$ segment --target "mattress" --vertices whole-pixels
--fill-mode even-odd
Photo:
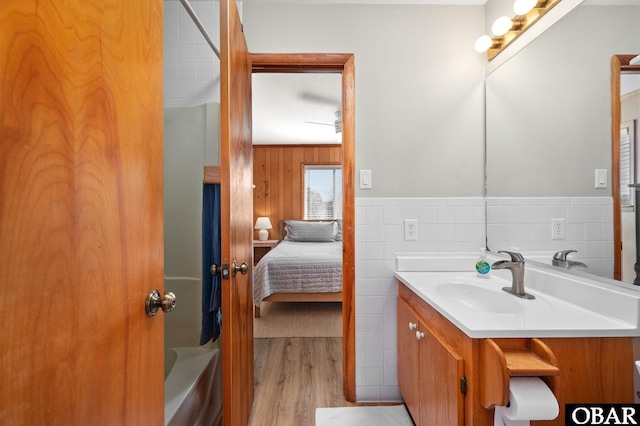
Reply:
[[[254,304],[259,307],[262,300],[274,293],[325,293],[342,291],[342,242],[303,242],[281,241],[278,245],[268,252],[255,267],[253,275],[254,291]]]

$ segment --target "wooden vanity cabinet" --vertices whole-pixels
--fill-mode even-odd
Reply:
[[[427,325],[423,322],[408,304],[401,299],[398,299],[398,374],[399,386],[408,409],[417,425],[464,425],[464,363],[462,358],[451,348]]]
[[[493,374],[496,370],[493,358],[488,356],[486,348],[490,346],[506,355],[508,375],[527,375],[524,371],[537,371],[534,375],[552,375],[542,377],[554,393],[559,403],[560,413],[554,421],[531,421],[534,426],[560,426],[564,425],[565,405],[569,403],[630,404],[634,401],[633,377],[634,371],[632,337],[590,337],[529,339],[525,338],[472,338],[468,336],[403,284],[399,281],[397,306],[398,324],[398,386],[416,426],[440,426],[457,425],[490,426],[494,424],[494,406],[506,403],[503,398],[495,398],[495,392],[486,392],[500,386],[508,388],[509,378]],[[524,367],[511,365],[514,353],[541,344],[549,353],[558,371],[545,372],[548,368],[530,370],[530,360]],[[461,387],[462,377],[466,385]],[[516,355],[517,360],[524,359]],[[524,358],[532,359],[533,355]]]

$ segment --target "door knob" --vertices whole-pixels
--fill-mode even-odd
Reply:
[[[174,293],[170,292],[167,293],[163,296],[161,296],[157,289],[148,294],[145,306],[145,309],[147,316],[153,316],[157,313],[158,309],[162,309],[162,311],[166,313],[171,311],[175,307],[176,301],[176,297]]]
[[[215,275],[214,276],[221,272],[222,272],[222,268],[216,264],[215,263],[210,266],[210,271],[211,275]]]
[[[235,260],[234,259],[232,269],[233,267],[233,276],[235,276],[237,272],[239,272],[243,275],[246,275],[248,272],[248,268],[249,270],[247,263],[245,262],[238,266]]]

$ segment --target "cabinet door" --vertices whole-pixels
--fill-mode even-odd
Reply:
[[[397,319],[398,373],[398,382],[400,391],[404,399],[405,403],[415,422],[420,420],[419,386],[419,341],[416,336],[418,321],[416,316],[408,305],[403,300],[398,299]]]
[[[420,341],[420,378],[421,410],[420,425],[464,425],[464,398],[460,386],[460,381],[464,374],[464,359],[454,351],[434,334],[429,327],[421,323],[418,327],[424,335]]]

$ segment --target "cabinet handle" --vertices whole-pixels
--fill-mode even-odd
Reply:
[[[419,331],[420,330],[416,331],[416,337],[418,340],[422,340],[420,339],[424,338],[424,333]]]
[[[409,325],[408,323],[409,330],[413,330],[417,328],[417,324],[415,323],[409,322]]]

